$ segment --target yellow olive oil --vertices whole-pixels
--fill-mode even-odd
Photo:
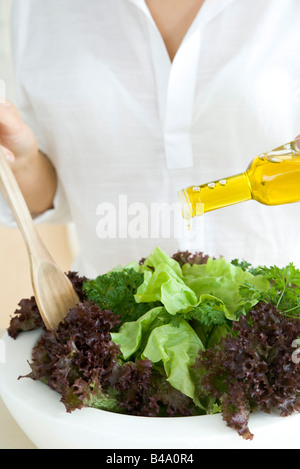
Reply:
[[[252,199],[266,205],[277,205],[290,203],[300,201],[300,151],[295,141],[293,141],[277,148],[270,152],[261,154],[252,161],[245,172],[232,176],[207,183],[202,185],[189,187],[178,192],[179,199],[183,216],[187,220],[207,212]]]

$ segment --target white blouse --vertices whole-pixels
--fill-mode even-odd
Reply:
[[[206,0],[185,37],[172,64],[160,34],[144,0],[15,0],[13,19],[13,42],[19,106],[23,116],[36,133],[41,150],[49,156],[57,170],[59,185],[53,208],[36,219],[37,223],[74,223],[81,251],[73,268],[89,276],[100,274],[115,266],[147,256],[156,245],[171,254],[180,249],[201,250],[210,255],[244,259],[257,264],[285,264],[292,261],[300,267],[300,208],[298,203],[274,207],[264,206],[255,201],[249,201],[209,213],[196,220],[191,232],[186,231],[178,206],[177,191],[185,187],[229,176],[244,171],[254,157],[293,139],[300,131],[300,0]],[[1,199],[0,221],[7,226],[12,223],[9,210]]]

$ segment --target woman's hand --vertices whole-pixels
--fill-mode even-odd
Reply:
[[[34,216],[43,212],[52,207],[54,197],[56,189],[56,173],[49,159],[39,151],[37,140],[33,132],[23,121],[17,108],[11,102],[7,101],[0,102],[0,143],[2,150],[10,164],[24,197],[29,209]]]
[[[37,141],[32,131],[23,121],[16,107],[8,101],[0,102],[0,143],[4,152],[8,156],[8,160],[12,162],[16,159],[27,159],[37,154],[38,150]]]

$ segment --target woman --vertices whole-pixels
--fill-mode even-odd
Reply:
[[[97,275],[113,267],[147,255],[157,245],[170,253],[190,246],[176,207],[178,190],[193,184],[200,184],[243,171],[254,156],[293,139],[299,132],[299,75],[298,46],[300,38],[300,4],[294,0],[136,0],[92,1],[66,0],[16,0],[13,18],[13,39],[20,112],[10,103],[0,104],[0,140],[36,222],[74,222],[81,248],[80,258],[73,267],[87,275]],[[193,246],[213,255],[244,258],[254,263],[283,264],[293,261],[300,266],[300,253],[298,204],[269,207],[251,201],[206,214],[200,224],[199,238],[193,241]],[[1,223],[11,224],[9,211],[2,200],[0,212]]]

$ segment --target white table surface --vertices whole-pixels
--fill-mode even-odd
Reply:
[[[13,418],[0,397],[0,449],[37,449],[34,445],[28,438]],[[4,331],[0,330],[0,339]]]

